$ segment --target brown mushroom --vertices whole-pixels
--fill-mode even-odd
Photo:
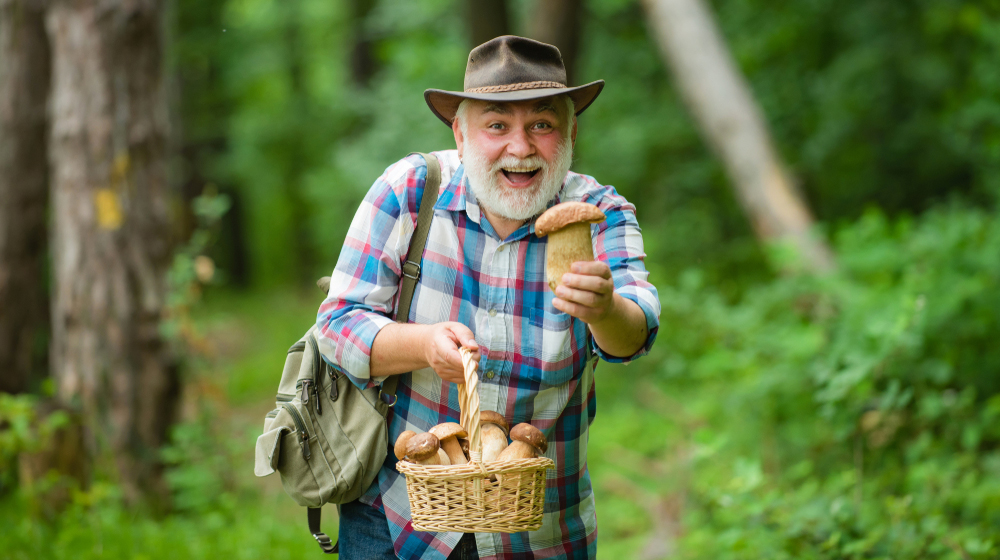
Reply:
[[[496,412],[484,410],[480,414],[482,451],[482,461],[486,463],[495,461],[502,451],[508,447],[508,425],[503,416]]]
[[[460,437],[467,437],[468,433],[460,424],[452,422],[446,422],[438,425],[432,428],[429,432],[437,437],[441,443],[441,447],[446,453],[452,465],[464,464],[468,462],[463,453],[460,445],[456,439]]]
[[[462,450],[467,460],[471,458],[470,451],[470,446],[471,446],[469,438],[459,438],[458,440]]]
[[[440,458],[438,453],[440,446],[438,438],[430,433],[422,433],[411,437],[407,445],[406,452],[406,458],[412,462],[418,463],[424,465],[437,465],[441,464]]]
[[[511,461],[521,459],[530,459],[542,454],[547,450],[547,441],[542,432],[530,424],[522,423],[511,428],[510,435],[513,441],[497,458],[497,462]],[[497,474],[497,479],[502,485],[504,476]]]
[[[547,449],[547,441],[542,432],[530,424],[526,423],[522,423],[515,426],[510,432],[510,436],[513,441],[497,458],[497,461],[503,461],[516,459],[531,458],[544,454]]]
[[[546,277],[548,285],[553,292],[561,282],[563,274],[570,272],[572,263],[579,261],[593,261],[594,257],[590,224],[604,221],[606,217],[597,206],[582,202],[564,202],[547,209],[535,222],[535,234],[540,237],[549,236],[546,251]]]
[[[394,448],[394,454],[398,460],[403,460],[406,454],[407,445],[412,437],[416,435],[412,430],[406,430],[400,434],[396,441]]]

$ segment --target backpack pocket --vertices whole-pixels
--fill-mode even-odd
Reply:
[[[269,414],[269,418],[265,422],[265,430],[263,434],[257,438],[255,449],[255,461],[254,474],[258,477],[263,477],[274,473],[278,469],[280,457],[279,448],[281,442],[282,436],[293,431],[287,426],[280,426],[272,427],[274,417]]]
[[[332,478],[332,468],[320,447],[317,436],[311,422],[294,403],[282,403],[268,430],[258,438],[255,456],[255,475],[266,476],[278,470],[285,490],[300,506],[318,507],[327,501],[327,496],[336,483]]]

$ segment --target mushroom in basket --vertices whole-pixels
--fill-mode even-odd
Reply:
[[[429,432],[412,436],[407,443],[405,457],[412,462],[424,465],[440,465],[449,463],[442,463],[438,438]],[[444,459],[448,460],[446,454]]]
[[[498,461],[507,461],[511,460],[535,458],[540,455],[544,454],[547,449],[547,441],[542,432],[530,424],[526,423],[522,423],[515,426],[510,432],[510,436],[513,441],[496,459]]]
[[[464,464],[468,462],[461,448],[458,438],[468,436],[467,432],[460,424],[452,422],[446,422],[433,427],[429,432],[437,437],[440,441],[441,448],[445,451],[449,460],[448,464],[455,465]]]
[[[495,462],[502,451],[508,447],[508,425],[504,417],[498,413],[493,411],[483,410],[480,414],[481,435],[482,443],[482,459],[483,463]]]

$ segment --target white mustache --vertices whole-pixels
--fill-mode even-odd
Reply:
[[[524,159],[509,155],[503,156],[492,165],[491,170],[492,173],[497,173],[504,169],[537,169],[544,173],[547,168],[547,164],[545,160],[538,156],[534,156]]]

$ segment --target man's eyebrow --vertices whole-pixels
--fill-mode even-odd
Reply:
[[[549,102],[544,102],[537,105],[534,110],[535,114],[546,112],[551,112],[557,115],[559,115],[555,108],[553,104]]]
[[[493,112],[503,115],[509,115],[513,113],[506,105],[502,104],[494,104],[492,103],[485,106],[482,111],[482,114]]]

